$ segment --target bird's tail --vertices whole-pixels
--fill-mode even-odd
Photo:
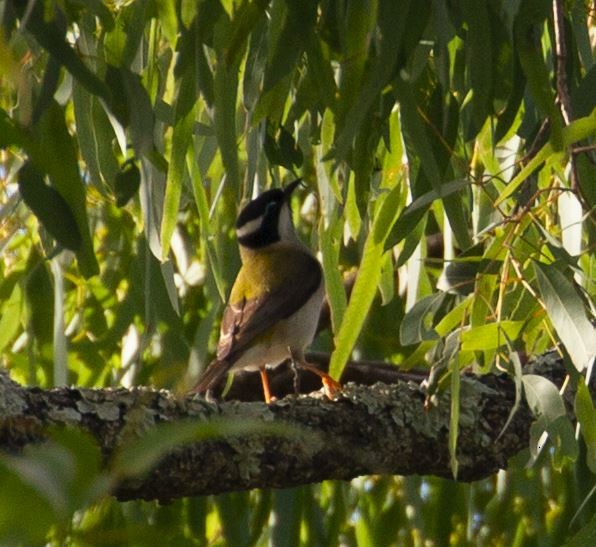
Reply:
[[[198,393],[204,393],[215,388],[219,383],[222,378],[229,371],[229,366],[226,361],[214,359],[207,367],[199,378],[197,383],[191,392]]]

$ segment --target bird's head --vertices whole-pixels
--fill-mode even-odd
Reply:
[[[290,199],[293,191],[300,183],[302,179],[297,179],[282,189],[272,189],[264,192],[245,206],[241,211],[237,219],[236,226],[237,237],[240,245],[250,248],[261,248],[279,241],[296,241],[297,237],[293,226],[290,207]]]

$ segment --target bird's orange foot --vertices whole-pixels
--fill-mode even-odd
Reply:
[[[342,389],[341,384],[331,377],[331,376],[312,365],[305,363],[301,363],[302,368],[306,369],[320,377],[322,381],[325,394],[329,399],[333,399],[340,393]]]
[[[325,394],[329,399],[335,399],[342,389],[341,384],[329,376],[321,376]]]

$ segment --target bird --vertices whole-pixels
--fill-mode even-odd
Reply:
[[[329,375],[306,362],[304,351],[314,338],[324,297],[324,283],[321,265],[307,246],[298,239],[292,220],[290,197],[302,179],[297,179],[282,188],[276,188],[264,191],[240,210],[235,226],[241,261],[241,267],[233,285],[222,319],[216,356],[200,376],[193,392],[205,394],[207,398],[212,397],[213,389],[225,375],[241,370],[259,371],[266,404],[271,403],[272,399],[266,368],[278,366],[289,358],[295,366],[308,370],[320,377],[327,397],[333,399],[342,386]]]

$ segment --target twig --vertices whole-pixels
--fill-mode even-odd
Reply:
[[[555,53],[556,61],[555,68],[556,84],[558,100],[565,125],[569,125],[573,120],[573,115],[566,72],[567,56],[567,50],[565,36],[565,24],[561,0],[553,0],[552,8],[553,10],[553,20],[555,43]],[[571,154],[569,158],[571,169],[570,175],[571,181],[571,186],[576,192],[583,202],[584,208],[588,204],[583,198],[578,180],[578,173],[574,154]]]

